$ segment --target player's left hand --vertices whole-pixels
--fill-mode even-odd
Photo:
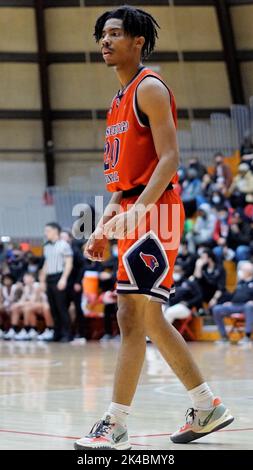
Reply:
[[[103,228],[104,233],[107,238],[122,239],[127,238],[128,234],[132,233],[137,227],[140,222],[140,220],[144,214],[138,213],[133,207],[129,210],[121,213],[115,216],[106,223]]]

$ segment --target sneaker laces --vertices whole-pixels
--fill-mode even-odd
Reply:
[[[192,424],[196,415],[197,411],[197,410],[193,408],[189,408],[186,412],[185,417],[186,415],[186,423],[188,424]]]
[[[185,414],[186,420],[186,424],[192,424],[195,418],[197,411],[196,409],[192,408],[188,408]],[[181,427],[181,430],[184,429],[185,425]]]
[[[100,420],[93,426],[90,432],[89,437],[99,437],[103,436],[109,432],[111,426],[113,426],[113,424],[106,420]]]

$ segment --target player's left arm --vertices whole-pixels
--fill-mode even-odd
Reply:
[[[138,105],[141,111],[148,117],[151,130],[156,151],[159,161],[145,189],[137,200],[135,204],[141,204],[146,207],[153,204],[158,200],[165,190],[167,186],[176,172],[179,164],[179,151],[177,142],[176,129],[171,109],[170,100],[170,93],[163,83],[157,79],[152,77],[147,77],[139,86],[137,90],[137,95]]]

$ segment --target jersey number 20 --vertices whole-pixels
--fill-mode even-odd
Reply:
[[[108,142],[110,141],[106,141],[105,145],[104,154],[104,171],[111,169],[114,169],[117,164],[119,159],[120,147],[120,140],[116,137],[113,142],[113,143]]]

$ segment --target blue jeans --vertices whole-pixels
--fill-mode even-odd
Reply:
[[[236,261],[245,261],[250,259],[251,254],[251,250],[248,246],[244,245],[241,245],[236,248],[235,255]]]
[[[244,313],[246,320],[246,325],[245,330],[246,334],[251,334],[253,327],[253,302],[248,302],[244,304],[236,304],[226,305],[222,304],[214,306],[212,310],[213,316],[216,324],[222,337],[226,337],[227,335],[223,319],[224,317],[228,317],[234,313]]]

